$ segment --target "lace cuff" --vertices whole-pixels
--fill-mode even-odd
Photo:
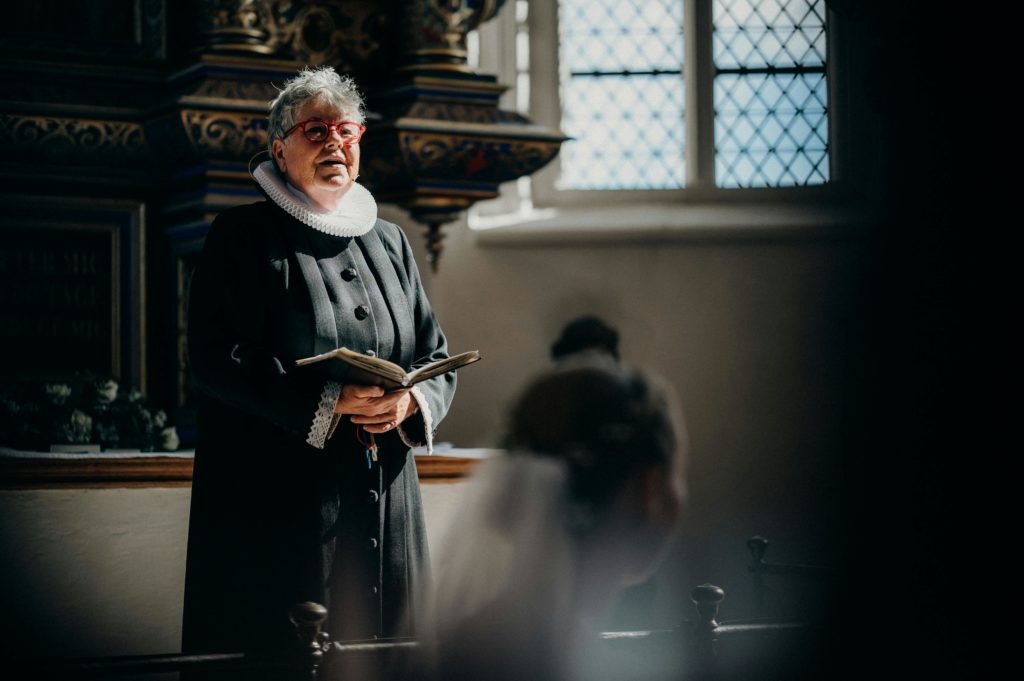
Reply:
[[[428,456],[433,454],[433,423],[432,414],[428,403],[424,395],[416,385],[409,391],[417,403],[423,422]],[[413,443],[403,428],[402,424],[398,424],[397,428],[400,438],[407,446],[412,447],[422,446],[424,443]]]
[[[308,444],[317,449],[323,449],[327,440],[333,433],[338,423],[340,415],[333,413],[342,389],[342,384],[329,380],[325,385],[306,440]]]

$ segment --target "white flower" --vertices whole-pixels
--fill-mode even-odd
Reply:
[[[88,414],[76,409],[71,415],[69,421],[64,427],[64,432],[67,442],[72,443],[88,443],[91,438],[93,424],[92,419]]]
[[[161,446],[164,451],[173,451],[177,449],[180,444],[180,441],[175,427],[171,426],[161,430]]]
[[[95,427],[100,441],[104,443],[117,443],[119,439],[119,433],[116,425],[110,424],[98,423]]]
[[[72,426],[81,431],[91,431],[92,425],[92,418],[83,411],[76,409],[71,416],[71,422]]]
[[[162,410],[158,410],[153,416],[153,423],[155,427],[159,428],[163,428],[166,424],[167,417],[166,413]]]
[[[138,389],[134,389],[129,392],[128,397],[128,401],[132,403],[138,402],[143,399],[143,395]]]
[[[71,387],[65,384],[49,384],[44,387],[45,392],[52,400],[55,404],[63,404],[72,392]]]
[[[112,402],[116,399],[118,392],[118,382],[111,380],[106,380],[105,382],[96,382],[96,391],[101,402]]]

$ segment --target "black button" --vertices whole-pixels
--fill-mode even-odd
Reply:
[[[359,305],[354,311],[355,317],[359,320],[363,320],[367,318],[369,314],[369,308],[365,305]]]
[[[369,549],[371,550],[375,550],[378,546],[378,540],[375,538],[370,538],[368,542]]]
[[[368,499],[370,503],[377,503],[379,499],[379,496],[378,492],[374,490],[370,490],[368,495]]]
[[[356,271],[351,266],[341,271],[342,278],[346,281],[351,281],[355,279],[357,275]]]
[[[367,355],[371,357],[376,357],[376,353],[375,351],[371,349],[367,349],[365,353]]]

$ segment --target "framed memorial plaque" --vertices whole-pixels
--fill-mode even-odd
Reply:
[[[83,370],[109,376],[145,391],[144,349],[143,203],[134,201],[52,197],[0,196],[5,209],[0,216],[0,342],[2,349],[2,376],[16,378],[58,378]]]

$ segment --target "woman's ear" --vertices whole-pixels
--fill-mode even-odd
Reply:
[[[286,171],[286,165],[284,153],[285,147],[283,141],[279,139],[275,139],[272,144],[272,154],[275,162],[280,172],[285,173]]]
[[[681,500],[667,476],[666,467],[653,464],[637,474],[626,491],[626,496],[623,500],[630,515],[630,522],[627,543],[628,562],[623,572],[621,582],[625,585],[637,584],[651,577],[664,558],[670,546],[680,514]]]
[[[644,518],[648,525],[666,533],[671,532],[678,521],[682,505],[682,495],[673,483],[671,470],[668,466],[653,465],[643,472],[641,486],[643,498],[643,506]]]

